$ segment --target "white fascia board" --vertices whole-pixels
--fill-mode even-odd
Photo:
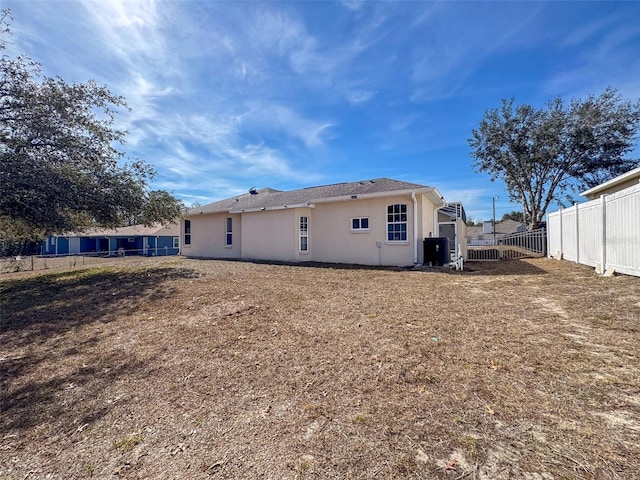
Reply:
[[[254,212],[280,210],[296,208],[315,208],[315,204],[308,202],[303,203],[293,204],[287,205],[266,207],[243,209],[234,210],[230,210],[227,212],[237,214]]]
[[[579,194],[582,196],[588,197],[590,195],[596,194],[601,191],[630,180],[634,178],[634,177],[638,177],[640,183],[640,167],[639,167],[632,170],[610,180],[585,191]]]
[[[433,203],[444,203],[444,200],[438,191],[433,187],[422,187],[422,188],[399,190],[360,194],[348,195],[315,199],[311,200],[312,203],[325,203],[345,201],[361,199],[381,198],[401,195],[422,194],[432,195],[432,198],[437,199]]]

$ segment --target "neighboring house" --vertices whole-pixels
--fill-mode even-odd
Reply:
[[[603,195],[611,194],[628,188],[632,186],[640,184],[640,167],[632,170],[599,185],[583,192],[580,194],[589,200],[593,200],[599,198]]]
[[[468,226],[467,231],[468,245],[494,245],[494,234],[492,226],[493,222],[489,221],[480,226]],[[506,220],[495,223],[495,236],[496,244],[503,236],[528,230],[526,224],[512,220]]]
[[[180,246],[179,242],[180,228],[179,224],[162,225],[158,224],[147,227],[140,225],[110,229],[91,229],[84,232],[50,236],[43,242],[42,253],[46,255],[60,255],[94,253],[100,253],[114,255],[128,255],[132,254],[153,256],[176,255],[180,253]]]
[[[302,262],[306,261],[371,265],[407,266],[423,263],[423,238],[439,236],[439,210],[447,206],[441,194],[433,187],[384,178],[370,180],[343,183],[286,191],[264,188],[189,210],[182,223],[182,254],[190,257]],[[453,219],[459,233],[456,242],[464,238],[464,219]],[[451,215],[444,215],[446,223],[451,223]]]

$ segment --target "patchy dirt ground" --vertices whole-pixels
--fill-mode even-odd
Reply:
[[[640,279],[626,276],[597,277],[591,268],[545,259],[468,265],[475,271],[460,273],[260,264],[168,258],[123,265],[3,275],[0,280],[2,306],[0,340],[0,478],[293,478],[578,479],[640,479]]]

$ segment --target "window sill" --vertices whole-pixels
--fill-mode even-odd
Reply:
[[[228,249],[232,249],[233,247],[233,245],[225,245],[225,247],[223,248]]]
[[[353,234],[368,234],[369,232],[369,230],[350,230],[350,233]]]
[[[385,244],[386,245],[394,246],[393,245],[399,246],[404,245],[409,245],[409,242],[407,241],[386,241]]]

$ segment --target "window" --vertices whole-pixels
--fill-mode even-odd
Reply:
[[[226,218],[226,246],[232,246],[232,236],[233,238],[232,231],[232,219],[233,218],[230,217]]]
[[[387,206],[387,241],[407,241],[407,204],[395,204]]]
[[[308,242],[308,217],[302,215],[299,219],[299,239],[300,237],[299,246],[300,252],[308,252],[309,247]]]
[[[53,247],[55,244],[55,237],[51,237],[50,239],[50,243]]]
[[[369,230],[369,218],[367,217],[361,217],[359,218],[352,218],[351,221],[351,229],[354,231],[364,231]]]
[[[179,248],[179,237],[173,237],[173,248],[175,249]]]
[[[184,223],[184,245],[190,245],[191,243],[191,224],[190,220],[185,220]]]

